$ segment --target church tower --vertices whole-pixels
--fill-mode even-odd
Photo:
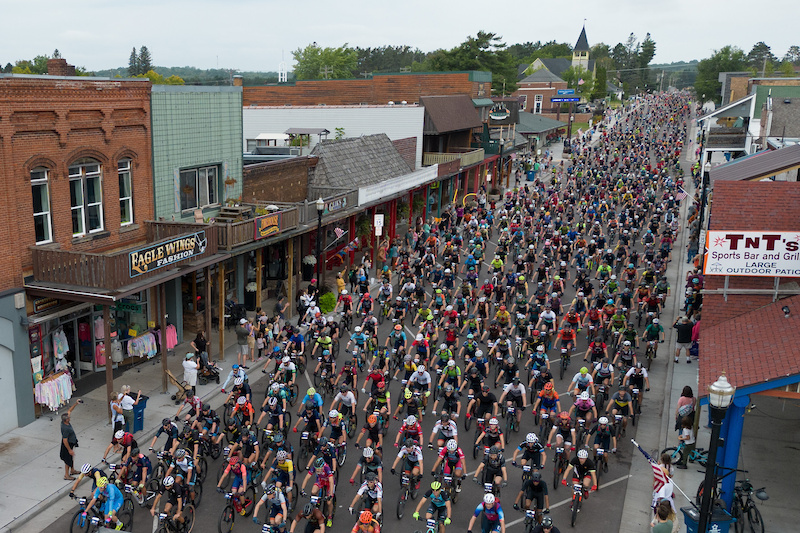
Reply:
[[[590,51],[584,25],[573,51],[572,66],[575,67],[579,66],[586,70],[589,70],[589,51]]]

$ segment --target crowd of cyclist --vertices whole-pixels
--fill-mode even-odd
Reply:
[[[648,370],[665,335],[659,316],[671,289],[665,273],[677,235],[683,173],[679,163],[689,117],[688,100],[683,94],[649,96],[620,111],[601,129],[599,143],[576,137],[562,162],[543,161],[548,170],[532,182],[521,181],[498,202],[490,202],[483,193],[463,209],[419,227],[419,236],[397,247],[397,253],[374,272],[379,286],[370,292],[367,272],[360,272],[350,290],[340,289],[333,320],[321,315],[312,285],[298,327],[286,322],[263,368],[270,381],[263,396],[253,393],[244,369],[235,365],[222,387],[229,397],[219,413],[190,393],[174,419],[165,419],[149,446],[150,458],[128,433],[120,431],[113,444],[123,456],[115,467],[85,465],[80,476],[93,480],[92,500],[102,501],[103,513],[121,529],[114,515],[126,497],[120,487],[148,501],[154,514],[160,505],[176,532],[186,523],[187,509],[200,504],[203,480],[227,496],[235,512],[280,532],[305,527],[305,533],[322,533],[333,525],[337,483],[361,484],[347,510],[358,516],[353,532],[378,533],[384,517],[383,487],[387,469],[416,494],[427,474],[432,477],[412,516],[432,520],[440,533],[452,521],[453,505],[468,474],[486,490],[469,523],[469,532],[479,520],[482,533],[506,530],[500,493],[511,482],[517,490],[507,496],[515,509],[534,512],[544,531],[552,531],[545,466],[562,459],[556,482],[582,487],[586,497],[598,487],[598,470],[608,466],[603,452],[615,453],[630,420],[638,414],[649,386]],[[360,452],[355,469],[343,468],[348,443]],[[508,471],[509,464],[523,469],[521,486]],[[305,368],[315,385],[300,393]],[[571,359],[583,360],[581,368],[569,380]],[[425,416],[435,421],[430,434],[421,429]],[[207,473],[216,458],[223,457],[224,466]],[[379,335],[383,322],[392,324],[388,337]],[[559,395],[555,374],[568,386]],[[517,438],[521,425],[533,429]]]

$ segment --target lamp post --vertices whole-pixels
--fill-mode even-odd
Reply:
[[[711,493],[715,484],[716,471],[717,467],[716,462],[717,451],[719,446],[721,425],[727,409],[734,397],[735,389],[728,381],[724,373],[708,388],[711,423],[711,436],[701,502],[698,533],[706,533],[712,516],[712,508]]]
[[[321,254],[321,250],[322,232],[321,234],[322,219],[325,203],[321,197],[315,202],[318,218],[316,245],[317,268],[316,269],[316,289],[319,294],[321,271],[322,267],[321,262],[322,261]]]

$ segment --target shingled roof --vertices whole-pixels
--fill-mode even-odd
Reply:
[[[402,157],[386,134],[378,134],[337,140],[325,140],[315,146],[312,155],[319,158],[310,180],[310,187],[331,187],[349,189],[356,189],[361,186],[370,185],[395,177],[410,173],[412,170]]]
[[[435,135],[449,132],[476,128],[481,126],[481,120],[471,98],[466,95],[452,95],[448,96],[426,96],[420,97],[420,103],[425,109],[425,114],[423,130],[424,135]]]
[[[773,176],[794,169],[800,168],[800,144],[776,150],[767,150],[714,167],[709,174],[711,183],[715,185],[717,180],[727,180],[731,181],[742,180],[757,180]]]
[[[585,27],[583,27],[580,34],[577,42],[574,48],[574,51],[590,51],[590,49],[586,35]]]
[[[709,230],[792,231],[800,231],[800,182],[774,182],[726,181],[721,180],[714,183],[713,200],[709,220]]]
[[[519,84],[534,83],[564,83],[564,80],[559,77],[546,68],[541,68],[531,74],[520,81]]]

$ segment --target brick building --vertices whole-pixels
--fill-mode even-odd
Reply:
[[[419,102],[421,96],[434,96],[464,94],[474,98],[487,98],[491,96],[491,73],[480,71],[466,71],[462,72],[395,73],[376,74],[366,79],[332,80],[309,80],[286,84],[278,84],[254,87],[244,87],[243,106],[274,106],[291,105],[295,106],[338,105],[385,105],[390,102],[414,104]]]
[[[34,419],[34,406],[31,396],[31,334],[45,340],[42,327],[34,331],[22,326],[39,311],[60,306],[60,302],[39,298],[24,299],[23,285],[32,275],[34,264],[34,249],[102,253],[145,239],[145,221],[153,218],[153,178],[151,168],[150,105],[150,80],[118,80],[82,77],[0,75],[0,172],[4,185],[4,219],[0,227],[0,237],[5,246],[0,262],[0,338],[0,375],[13,377],[14,387],[0,387],[0,404],[7,407],[0,416],[0,433]],[[50,61],[61,73],[70,71],[65,61]],[[40,342],[40,349],[49,348],[48,342]]]

